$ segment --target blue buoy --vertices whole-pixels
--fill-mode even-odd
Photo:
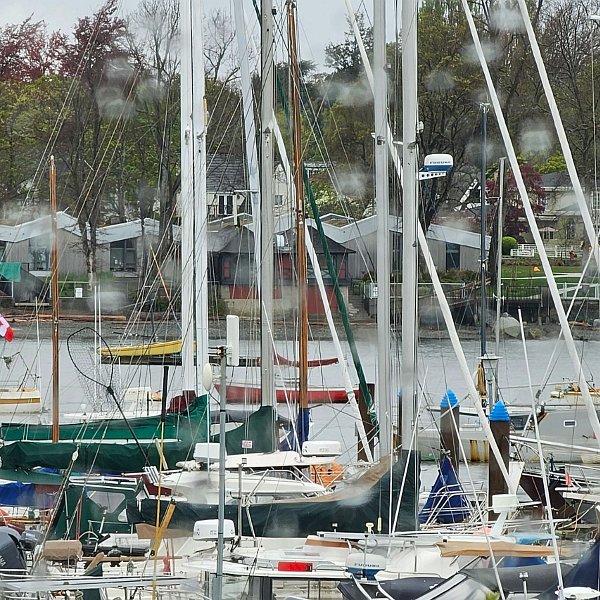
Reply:
[[[449,388],[442,398],[440,405],[441,409],[445,409],[454,408],[458,404],[458,400],[454,392]]]
[[[498,400],[494,406],[489,416],[489,421],[494,422],[505,422],[510,421],[510,416],[507,410],[505,405],[502,400]]]

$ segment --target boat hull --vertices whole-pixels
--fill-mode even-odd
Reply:
[[[108,348],[101,348],[99,352],[101,356],[110,357],[132,357],[155,356],[167,355],[180,353],[182,349],[182,339],[160,342],[156,342],[144,344],[124,346],[116,346]]]
[[[362,531],[367,522],[379,523],[379,518],[385,533],[389,520],[393,522],[397,515],[396,530],[414,531],[417,525],[415,518],[418,497],[420,456],[417,452],[407,453],[390,469],[389,461],[385,460],[373,467],[355,482],[346,486],[342,490],[314,498],[298,500],[283,500],[261,503],[249,504],[241,514],[242,522],[242,535],[255,535],[259,537],[299,537],[331,529],[333,522],[340,531]],[[175,502],[175,508],[168,527],[190,531],[196,521],[213,518],[217,513],[217,504],[193,504],[185,502]],[[144,523],[155,524],[159,509],[161,520],[171,500],[163,500],[158,507],[156,499],[143,499],[139,508],[129,505],[127,509],[128,521],[132,524]],[[234,503],[225,505],[225,518],[237,522],[239,515],[238,505]],[[395,502],[403,488],[401,506],[398,512]],[[381,494],[381,490],[391,488],[390,493]]]
[[[23,387],[0,387],[0,415],[15,414],[39,414],[42,410],[42,405],[41,394],[39,390],[35,388]]]
[[[308,388],[307,397],[309,404],[334,404],[345,403],[349,400],[345,389],[337,388]],[[255,386],[233,385],[227,385],[227,403],[260,403],[262,396],[261,389]],[[290,402],[297,402],[300,393],[296,389],[276,388],[276,402],[286,404]],[[355,390],[355,395],[359,394],[359,390]],[[215,386],[218,392],[219,386]]]

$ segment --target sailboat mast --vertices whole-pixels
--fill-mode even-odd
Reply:
[[[391,368],[390,335],[391,327],[390,304],[390,274],[391,270],[389,224],[389,195],[387,131],[387,77],[385,69],[385,0],[374,0],[373,40],[374,44],[373,65],[374,116],[375,134],[375,188],[378,236],[377,241],[377,331],[378,344],[377,353],[377,395],[378,399],[380,432],[379,441],[379,456],[389,456],[392,447],[391,381]]]
[[[273,214],[273,130],[272,123],[274,99],[274,58],[273,54],[274,44],[272,0],[262,0],[261,7],[261,107],[260,204],[261,223],[255,222],[255,235],[260,236],[260,255],[254,258],[259,261],[260,277],[261,334],[261,387],[262,405],[267,406],[274,406],[275,401],[274,386],[274,360],[272,326],[273,322],[274,253],[273,246],[274,219]]]
[[[502,296],[502,248],[503,226],[503,209],[505,166],[506,158],[502,156],[499,160],[499,193],[497,217],[498,221],[497,248],[497,266],[496,303],[496,355],[498,355],[500,350],[500,323]]]
[[[50,200],[52,235],[51,254],[51,285],[52,307],[52,442],[55,443],[59,441],[59,297],[58,274],[58,238],[57,215],[56,172],[54,156],[50,156]]]
[[[304,194],[302,164],[300,101],[300,76],[296,37],[296,23],[295,18],[296,4],[293,0],[287,3],[288,15],[288,28],[290,55],[291,92],[292,126],[292,139],[294,170],[294,180],[296,196],[295,210],[296,226],[296,263],[298,283],[299,327],[299,407],[305,409],[308,405],[307,395],[308,387],[308,321],[307,298],[307,262],[306,255]]]
[[[480,303],[480,333],[481,355],[483,358],[487,353],[486,332],[487,310],[486,276],[487,276],[486,247],[486,182],[487,160],[487,118],[489,107],[488,103],[481,103],[481,162],[480,185],[480,272],[481,288],[480,292],[481,296]]]
[[[192,41],[191,37],[192,9],[190,0],[180,0],[181,48],[180,81],[181,125],[181,187],[180,204],[181,226],[181,313],[182,335],[182,386],[184,391],[191,391],[195,388],[194,352],[194,230],[193,146],[192,93]]]
[[[243,0],[234,0],[235,32],[237,42],[238,58],[240,66],[240,78],[242,94],[242,103],[245,140],[245,149],[249,189],[247,193],[250,199],[254,228],[254,252],[257,271],[257,283],[260,294],[260,283],[258,269],[258,258],[260,254],[260,229],[261,225],[260,202],[260,178],[258,164],[257,146],[252,83],[249,64],[249,47],[246,32],[246,21]]]
[[[417,401],[417,376],[416,335],[418,287],[417,275],[418,255],[417,230],[418,214],[417,191],[417,0],[405,0],[402,4],[402,55],[403,153],[402,262],[402,365],[401,369],[402,383],[402,445],[404,450],[409,448],[415,422],[415,416]]]
[[[195,342],[194,353],[194,371],[193,388],[196,393],[201,389],[201,377],[203,366],[209,362],[208,351],[209,338],[208,329],[208,228],[208,212],[206,188],[206,137],[207,117],[205,83],[203,28],[203,2],[192,2],[192,19],[191,23],[192,39],[192,88],[191,92],[192,104],[192,165],[193,187],[193,209],[194,221],[193,226],[194,288],[194,335]]]

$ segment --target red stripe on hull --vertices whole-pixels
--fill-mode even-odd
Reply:
[[[261,400],[261,391],[260,387],[236,385],[227,385],[227,403],[238,403],[247,402],[254,403],[259,403]],[[308,389],[308,402],[311,404],[321,404],[332,403],[337,404],[347,402],[347,395],[345,389]],[[298,391],[294,389],[288,389],[276,388],[276,399],[278,403],[285,403],[288,401],[296,402],[298,398]],[[358,395],[359,391],[354,389],[354,394]],[[220,386],[215,386],[218,391]]]

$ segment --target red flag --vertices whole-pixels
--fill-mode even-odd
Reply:
[[[7,342],[11,342],[14,338],[14,332],[10,325],[3,315],[0,314],[0,336],[4,337]]]

